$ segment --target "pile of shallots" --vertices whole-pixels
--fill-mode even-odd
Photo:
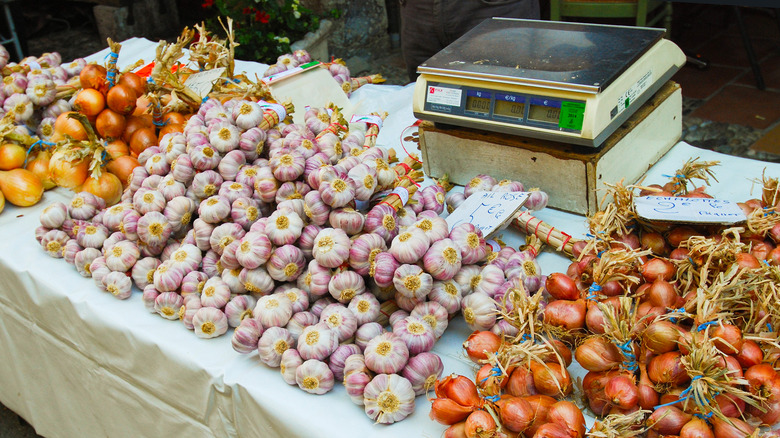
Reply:
[[[446,189],[436,184],[417,191],[420,164],[411,158],[393,165],[386,149],[374,146],[376,126],[353,124],[347,133],[337,108],[312,108],[306,111],[304,124],[277,123],[286,117],[284,105],[233,100],[223,103],[211,98],[189,119],[183,133],[165,134],[158,145],[143,150],[120,203],[108,208],[97,197],[81,191],[66,205],[58,202],[44,209],[36,236],[45,251],[53,257],[63,257],[100,288],[123,300],[133,295],[133,284],[143,291],[142,300],[149,311],[169,320],[180,320],[200,338],[218,337],[234,326],[233,347],[242,354],[257,351],[259,359],[268,366],[280,367],[285,381],[315,395],[330,391],[336,379],[344,383],[351,398],[376,422],[391,423],[405,418],[414,409],[414,398],[429,389],[444,370],[441,360],[431,350],[453,315],[462,310],[470,326],[491,329],[496,320],[493,296],[500,285],[523,281],[534,291],[543,282],[536,262],[509,248],[493,253],[478,229],[468,223],[449,230],[443,217]],[[500,182],[481,174],[466,190],[466,196],[477,190],[522,190],[520,183]],[[537,191],[531,208],[544,208],[547,196]]]

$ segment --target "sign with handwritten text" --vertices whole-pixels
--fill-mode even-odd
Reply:
[[[220,67],[213,69],[207,70],[190,75],[185,82],[184,85],[189,88],[202,98],[208,95],[211,91],[216,80],[220,78],[225,69],[224,67]]]
[[[528,192],[486,192],[477,192],[468,197],[465,201],[446,218],[450,230],[457,225],[464,223],[470,223],[482,231],[484,237],[487,238],[515,216],[518,211],[530,196]]]
[[[633,199],[638,216],[650,220],[680,222],[726,224],[731,224],[747,220],[739,205],[732,201],[704,198],[668,197],[646,196]]]

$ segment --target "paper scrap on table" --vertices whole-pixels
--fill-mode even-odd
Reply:
[[[650,196],[634,198],[634,203],[637,214],[644,219],[660,221],[694,223],[727,224],[732,224],[744,221],[747,219],[741,208],[736,203],[724,200],[704,198],[668,197]]]
[[[190,75],[185,82],[184,85],[189,88],[202,98],[208,95],[212,89],[215,81],[221,77],[225,69],[224,67],[219,67]]]
[[[530,192],[492,192],[485,191],[472,194],[456,209],[446,218],[450,230],[461,223],[470,223],[482,231],[483,235],[486,239],[515,217],[519,210],[530,196]]]

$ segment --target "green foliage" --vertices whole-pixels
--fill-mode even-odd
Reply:
[[[316,31],[319,26],[319,17],[315,16],[312,11],[300,5],[299,0],[204,0],[202,7],[220,16],[230,16],[234,21],[234,29],[236,42],[240,44],[235,51],[236,59],[255,61],[273,65],[279,55],[291,52],[290,44],[302,38],[307,32]],[[214,31],[221,28],[216,18],[211,18],[208,27]]]

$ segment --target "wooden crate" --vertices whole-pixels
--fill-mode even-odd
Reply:
[[[498,179],[520,180],[528,188],[538,187],[548,193],[551,207],[579,214],[592,214],[597,211],[599,199],[603,196],[604,183],[612,183],[624,180],[625,185],[635,182],[680,139],[682,127],[682,99],[680,86],[670,80],[643,106],[597,149],[466,128],[445,128],[426,121],[419,126],[420,147],[423,159],[423,169],[428,176],[437,178],[447,174],[453,183],[464,185],[478,173],[490,174]]]

